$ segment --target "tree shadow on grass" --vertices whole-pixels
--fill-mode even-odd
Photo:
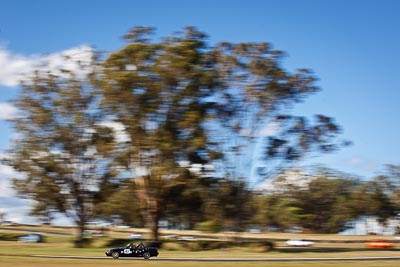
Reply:
[[[276,247],[275,250],[276,251],[284,253],[307,253],[311,252],[316,253],[325,253],[346,252],[360,252],[375,251],[373,252],[380,251],[393,251],[400,252],[400,248],[388,248],[384,249],[370,248],[352,248],[332,247]]]

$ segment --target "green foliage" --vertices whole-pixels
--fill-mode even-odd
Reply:
[[[243,231],[249,223],[249,219],[252,217],[255,210],[253,203],[252,191],[248,187],[246,182],[242,181],[227,179],[220,179],[216,191],[217,195],[215,196],[216,204],[212,218],[219,221],[221,225],[223,225],[225,230],[232,231]]]
[[[136,197],[136,190],[135,183],[131,180],[127,180],[114,185],[110,184],[104,185],[105,188],[101,187],[102,195],[103,197],[99,199],[98,203],[96,203],[95,212],[97,218],[106,220],[110,220],[110,218],[118,219],[120,221],[124,224],[136,227],[143,227],[144,225],[143,218],[141,213],[139,201]]]
[[[264,159],[281,161],[283,165],[300,159],[311,152],[329,152],[336,149],[335,137],[340,133],[340,127],[330,118],[324,115],[316,115],[313,123],[303,117],[289,115],[289,108],[320,89],[315,85],[316,78],[310,70],[304,69],[291,73],[281,67],[284,53],[273,49],[270,43],[220,43],[213,46],[208,43],[206,35],[193,27],[187,27],[183,31],[159,40],[155,39],[152,28],[135,27],[125,36],[126,46],[93,63],[93,73],[83,78],[64,70],[60,70],[61,76],[38,71],[31,81],[25,84],[15,103],[22,115],[13,120],[15,129],[21,137],[12,146],[9,164],[25,174],[24,178],[14,180],[15,188],[21,196],[33,199],[37,202],[32,214],[47,219],[54,212],[61,212],[72,218],[83,233],[86,221],[94,217],[106,218],[118,215],[124,222],[136,225],[144,224],[152,230],[154,240],[158,240],[158,223],[160,219],[178,214],[175,218],[191,227],[198,222],[214,219],[226,229],[241,230],[247,226],[255,211],[252,194],[247,186],[248,176],[238,169],[244,169],[237,158],[246,156],[254,147],[254,141],[266,124],[272,122],[280,125],[276,135],[264,136]],[[279,216],[269,216],[276,221],[287,221],[282,227],[288,227],[309,216],[305,213],[308,203],[300,199],[296,202],[281,200],[274,208],[284,210]],[[202,166],[209,163],[217,168],[223,178],[212,184],[204,172],[191,173],[187,170],[195,164]],[[116,142],[113,130],[104,126],[104,122],[119,123],[128,137],[122,142]],[[336,201],[330,200],[323,205],[333,205]],[[122,182],[131,178],[132,185]],[[312,195],[316,202],[322,196]],[[321,223],[327,216],[320,216]]]
[[[23,178],[14,178],[14,187],[21,197],[34,199],[34,207],[31,214],[40,218],[47,222],[52,219],[52,213],[60,212],[71,218],[80,228],[80,238],[83,238],[84,227],[87,221],[92,218],[96,198],[100,195],[99,186],[106,181],[112,180],[115,176],[114,168],[110,165],[112,157],[110,148],[113,144],[113,137],[110,131],[101,126],[102,118],[93,91],[95,87],[87,80],[79,78],[75,73],[65,71],[59,76],[38,70],[32,80],[24,85],[15,102],[21,114],[12,120],[13,125],[19,136],[14,142],[9,152],[10,156],[7,163],[23,174]]]
[[[193,229],[195,224],[203,220],[204,216],[203,209],[206,206],[207,198],[206,192],[210,191],[210,187],[206,179],[201,178],[191,174],[188,170],[181,175],[170,181],[171,185],[165,197],[165,208],[162,214],[163,218],[167,219],[170,225],[184,225],[186,228]]]
[[[93,239],[91,238],[81,238],[74,241],[74,246],[77,248],[87,248],[91,247],[92,243],[93,243]]]
[[[201,222],[196,224],[195,229],[203,232],[210,233],[215,233],[219,232],[224,229],[223,228],[218,222],[210,220],[210,221]]]
[[[262,252],[271,251],[274,247],[274,243],[271,241],[253,241],[247,242],[243,241],[239,242],[227,241],[207,241],[199,240],[195,241],[163,242],[162,248],[166,250],[171,250],[196,251],[219,250],[228,250],[232,248],[239,248],[237,247],[246,248],[252,248],[253,251]]]
[[[264,227],[272,226],[282,230],[289,230],[294,227],[301,228],[312,232],[323,233],[337,233],[346,229],[347,223],[364,215],[377,216],[380,222],[384,223],[387,219],[395,216],[395,206],[391,200],[394,194],[389,190],[390,184],[385,177],[378,177],[373,180],[362,182],[350,175],[340,173],[333,171],[318,171],[307,185],[290,184],[283,176],[280,179],[281,186],[278,191],[263,196],[263,195],[257,197],[257,205],[258,209],[256,214],[253,218],[255,222]]]
[[[396,203],[393,201],[395,197],[395,193],[390,190],[391,184],[387,177],[383,176],[379,176],[374,179],[363,184],[354,192],[354,196],[357,200],[354,208],[360,213],[364,215],[368,215],[377,216],[379,221],[382,223],[386,223],[386,220],[397,215],[398,209],[396,209]]]
[[[386,178],[384,183],[385,185],[385,192],[390,192],[390,202],[392,206],[395,210],[395,213],[398,214],[400,213],[400,166],[399,164],[397,165],[388,165],[387,168],[385,175]]]
[[[23,235],[24,234],[10,233],[0,233],[0,241],[17,241],[19,237]]]

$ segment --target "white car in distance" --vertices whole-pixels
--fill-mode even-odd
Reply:
[[[287,241],[286,240],[286,244],[289,246],[298,247],[307,247],[312,245],[316,242],[310,241],[309,241],[298,239],[291,239]]]

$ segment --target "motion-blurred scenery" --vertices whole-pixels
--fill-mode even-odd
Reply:
[[[279,260],[288,260],[303,265],[304,258],[333,260],[345,258],[344,266],[358,266],[357,259],[375,258],[381,266],[394,266],[399,259],[400,213],[400,167],[397,157],[399,127],[396,116],[400,107],[389,99],[381,103],[392,111],[383,114],[374,93],[380,91],[380,98],[399,96],[393,76],[383,84],[375,84],[371,77],[382,80],[391,63],[399,59],[398,50],[383,47],[389,57],[386,68],[381,72],[382,63],[374,60],[367,42],[339,36],[336,45],[363,51],[363,56],[350,51],[340,56],[349,62],[335,63],[336,52],[323,39],[328,35],[355,31],[370,42],[380,42],[372,31],[382,23],[369,20],[365,14],[373,14],[390,23],[377,32],[382,35],[399,26],[399,19],[391,13],[400,6],[396,1],[337,2],[309,1],[227,1],[184,4],[178,1],[150,1],[154,5],[145,12],[154,16],[152,20],[137,13],[149,7],[150,3],[122,1],[103,1],[81,4],[86,11],[79,10],[77,1],[61,3],[38,1],[43,11],[28,1],[6,2],[6,9],[11,12],[0,23],[0,57],[0,75],[2,126],[7,136],[1,147],[0,246],[0,267],[18,263],[22,266],[66,266],[71,258],[87,266],[110,266],[104,259],[171,259],[154,264],[179,266],[178,261],[190,258],[194,267],[197,260],[225,260],[233,266],[236,260],[260,260],[255,265],[275,259],[271,266],[281,266]],[[41,18],[40,29],[31,28],[32,34],[48,29],[47,41],[58,44],[44,44],[30,37],[20,39],[12,34],[11,13],[17,17]],[[57,53],[49,51],[72,44],[69,40],[61,37],[63,31],[80,46]],[[319,28],[309,16],[316,16],[332,28]],[[183,15],[164,24],[166,15],[173,6],[180,6],[167,17]],[[361,159],[380,155],[381,151],[386,154],[374,163]],[[304,19],[305,28],[289,29],[297,26],[296,16]],[[122,46],[105,40],[118,39],[118,31],[123,37]],[[378,132],[368,130],[390,121],[390,128],[381,127]],[[110,16],[100,22],[100,13],[110,11]],[[340,83],[348,75],[355,75],[348,84]],[[354,9],[355,17],[351,16],[342,7]],[[197,10],[203,18],[187,16]],[[361,78],[355,74],[354,68],[361,72],[368,68]],[[293,6],[306,13],[306,17],[294,11]],[[313,31],[323,31],[319,37],[311,36]],[[270,36],[277,38],[277,45],[269,42]],[[304,66],[308,66],[315,62],[316,70]],[[19,53],[36,53],[25,57]],[[296,60],[291,60],[292,48]],[[322,53],[325,59],[315,59]],[[126,11],[136,8],[135,14]]]

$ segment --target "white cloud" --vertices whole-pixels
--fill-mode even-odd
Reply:
[[[8,103],[1,103],[0,101],[0,119],[5,120],[11,119],[15,117],[17,113],[17,108],[12,105]]]
[[[5,219],[13,222],[20,223],[24,223],[31,224],[35,222],[35,219],[27,215],[29,213],[32,203],[32,201],[24,199],[22,199],[14,197],[5,197],[1,196],[0,199],[0,211],[4,213],[5,213],[6,217]]]
[[[39,55],[31,55],[27,56],[11,52],[4,47],[0,45],[0,85],[12,87],[19,85],[21,81],[29,80],[29,76],[33,73],[33,71],[38,69],[53,72],[54,74],[61,75],[61,72],[56,70],[63,69],[85,75],[85,71],[81,72],[80,69],[79,62],[87,72],[92,60],[93,52],[91,47],[87,45],[83,45],[78,47],[73,48],[59,52]]]
[[[16,86],[22,78],[24,74],[32,71],[33,64],[32,59],[16,54],[12,54],[8,51],[2,47],[0,47],[0,85],[11,86]]]
[[[0,212],[5,213],[5,220],[10,221],[15,223],[30,224],[36,224],[39,222],[36,217],[30,216],[29,213],[34,203],[34,201],[27,199],[23,199],[15,197],[6,197],[0,196]],[[62,226],[70,226],[74,225],[73,222],[62,214],[56,213],[53,221],[51,222],[55,225]]]
[[[6,165],[1,165],[0,163],[0,195],[4,197],[11,197],[15,195],[15,193],[11,185],[11,179],[21,177],[22,175],[16,171],[11,167]]]
[[[16,171],[10,166],[0,164],[0,211],[6,213],[6,219],[11,221],[20,223],[27,222],[31,223],[32,221],[26,217],[26,213],[27,214],[31,206],[31,201],[21,199],[16,197],[16,192],[12,188],[11,179],[14,178],[21,177],[21,174]],[[0,154],[0,158],[5,158],[8,156],[4,154]]]

